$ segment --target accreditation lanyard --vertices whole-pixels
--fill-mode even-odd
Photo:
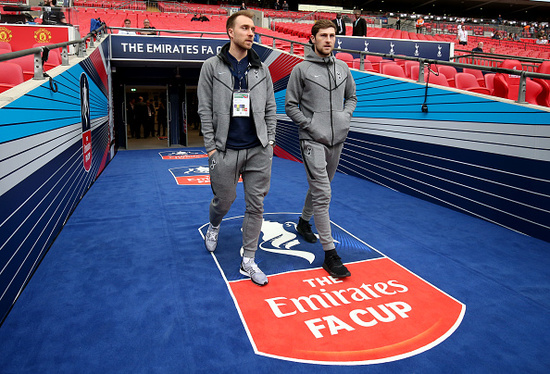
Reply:
[[[238,81],[239,87],[238,89],[234,89],[233,94],[232,117],[250,117],[250,92],[246,89],[242,89],[242,81],[247,79],[248,67],[244,74],[244,76],[240,77],[232,70],[233,75]]]

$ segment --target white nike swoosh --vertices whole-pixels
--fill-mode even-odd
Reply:
[[[314,75],[314,78],[317,78],[321,76],[322,75]]]
[[[225,72],[218,72],[219,75],[225,74]]]

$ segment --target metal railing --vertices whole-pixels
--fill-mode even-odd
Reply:
[[[227,36],[226,32],[202,31],[172,30],[174,29],[157,29],[153,29],[157,36],[161,33],[172,34],[181,34],[188,35],[186,34],[199,35],[202,37],[206,35],[223,35]],[[138,32],[142,31],[147,32],[151,32],[151,29],[136,28],[116,27],[107,26],[105,29],[111,34],[116,35],[111,32],[113,30],[118,30],[133,31],[137,33],[136,36],[149,36],[147,35],[141,35],[137,34]]]
[[[94,40],[95,38],[98,42],[104,34],[106,26],[102,25],[101,27],[94,31],[87,34],[84,38],[70,41],[42,46],[19,51],[2,54],[0,54],[0,62],[7,61],[12,59],[29,55],[34,55],[34,80],[44,80],[47,76],[44,71],[43,65],[48,59],[49,51],[58,48],[62,48],[61,57],[62,61],[61,66],[69,66],[69,56],[68,49],[70,45],[76,45],[76,53],[77,57],[86,57],[86,44],[89,39],[89,47],[94,48]]]
[[[365,58],[367,55],[378,56],[387,59],[409,60],[419,62],[419,74],[417,82],[424,84],[424,69],[433,65],[445,65],[457,68],[466,68],[473,69],[495,73],[501,73],[519,76],[520,80],[517,103],[524,104],[526,103],[525,97],[526,93],[526,78],[536,78],[550,80],[550,74],[545,74],[534,72],[496,67],[482,66],[449,61],[431,59],[401,55],[390,54],[335,48],[333,52],[342,52],[354,54],[359,54],[360,58],[359,65],[359,70],[365,71]],[[275,50],[277,40],[290,43],[290,53],[294,55],[294,46],[299,45],[303,46],[305,50],[311,46],[309,43],[304,43],[298,41],[260,33],[259,36],[272,39],[272,46]],[[508,56],[516,59],[518,56]],[[454,58],[460,58],[465,56],[457,56]]]
[[[112,9],[119,10],[132,9],[137,8],[136,5],[136,3],[145,3],[146,6],[150,5],[148,3],[148,2],[143,1],[127,0],[129,1],[122,2],[112,7]]]
[[[294,20],[292,21],[295,22],[299,22],[305,20],[313,20],[316,14],[320,12],[317,11],[313,11],[313,12],[308,13],[301,17]]]
[[[495,66],[502,61],[507,60],[517,60],[521,62],[523,68],[528,71],[533,71],[537,68],[539,64],[545,61],[546,59],[513,55],[499,54],[487,52],[478,52],[463,50],[455,50],[455,52],[465,52],[465,54],[454,56],[454,60],[465,63],[470,60],[472,65],[475,65],[475,62],[479,62],[480,65],[491,66]]]
[[[359,70],[365,71],[365,58],[367,55],[378,56],[387,59],[395,59],[415,61],[419,61],[419,70],[418,83],[424,83],[424,71],[427,66],[429,68],[433,65],[445,65],[457,68],[467,68],[496,73],[501,73],[515,75],[520,77],[520,80],[517,103],[525,103],[526,83],[527,78],[537,78],[550,80],[550,75],[522,70],[521,71],[498,67],[492,67],[449,61],[431,59],[401,55],[390,54],[335,48],[334,52],[345,52],[359,55]],[[110,27],[103,25],[98,29],[89,33],[81,39],[60,43],[37,47],[21,51],[13,52],[0,55],[0,62],[27,55],[34,54],[34,66],[35,70],[33,79],[38,80],[42,80],[46,77],[43,70],[43,64],[47,59],[49,50],[58,48],[62,48],[62,65],[65,66],[69,65],[68,53],[68,46],[73,45],[77,45],[77,57],[84,57],[86,52],[86,42],[90,40],[90,47],[94,47],[94,38],[101,41],[101,37],[108,32],[121,29],[138,32],[141,31],[150,31],[150,29],[134,28]],[[290,44],[290,53],[294,55],[294,49],[295,45],[299,45],[303,46],[305,50],[311,46],[309,43],[304,43],[294,40],[266,34],[258,33],[261,37],[272,39],[272,47],[276,50],[276,42],[279,41],[285,42]],[[158,34],[162,33],[171,34],[190,34],[203,36],[208,35],[227,35],[223,32],[199,31],[169,30],[167,29],[154,29]],[[465,56],[459,56],[455,58],[461,58]]]

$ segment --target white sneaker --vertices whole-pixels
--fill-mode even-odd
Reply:
[[[217,246],[218,240],[218,236],[220,228],[220,224],[218,227],[215,227],[211,224],[210,223],[204,239],[206,249],[210,252],[214,252]]]
[[[240,273],[251,278],[252,282],[257,285],[262,286],[266,285],[268,282],[267,276],[263,273],[255,263],[253,258],[244,257],[240,267]]]

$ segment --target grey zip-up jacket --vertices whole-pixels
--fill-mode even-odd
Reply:
[[[198,113],[200,117],[206,152],[216,149],[225,151],[232,109],[232,97],[234,89],[234,78],[230,68],[231,64],[226,54],[231,44],[227,42],[222,48],[218,55],[210,58],[205,61],[201,70],[197,89],[198,101]],[[268,68],[260,59],[256,52],[252,49],[248,51],[249,70],[247,75],[253,121],[255,125],[257,135],[262,145],[266,147],[270,141],[275,141],[276,121],[276,106],[271,76]]]
[[[312,49],[303,61],[293,68],[287,87],[285,110],[287,114],[299,127],[299,138],[313,140],[329,146],[337,145],[345,141],[349,130],[351,118],[357,103],[355,82],[346,63],[340,60],[335,59],[333,55],[326,58],[319,57]]]

